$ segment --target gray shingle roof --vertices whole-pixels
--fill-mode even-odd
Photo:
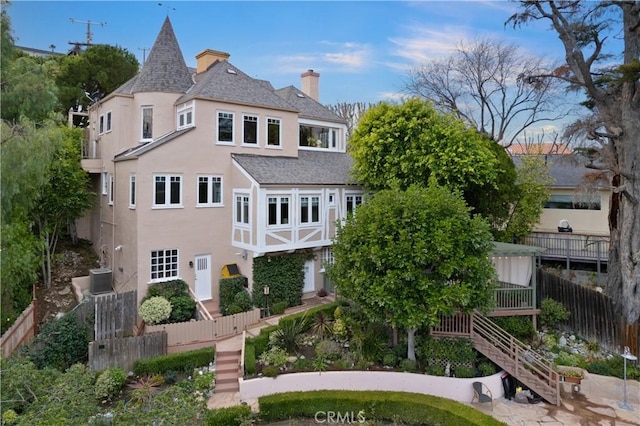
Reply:
[[[328,108],[324,106],[298,89],[293,86],[289,86],[278,90],[274,92],[296,108],[299,112],[300,117],[305,118],[318,119],[344,123],[346,121],[340,117]]]
[[[584,186],[587,181],[584,176],[595,176],[603,173],[602,171],[587,167],[588,160],[578,155],[565,154],[563,155],[548,155],[542,156],[545,160],[549,167],[549,172],[553,180],[551,187],[556,188],[575,188],[580,186]],[[592,186],[605,188],[609,186],[608,178],[603,174],[594,182],[588,181]],[[521,156],[512,156],[515,166],[519,166],[521,162]]]
[[[118,88],[115,92],[129,94],[139,92],[170,92],[185,93],[193,84],[192,75],[185,62],[170,21],[167,17],[152,47],[148,57],[141,70],[136,76]]]
[[[252,78],[225,60],[215,62],[205,71],[196,77],[197,82],[190,91],[176,102],[180,103],[195,98],[203,98],[227,102],[231,102],[292,111],[297,111],[293,106],[275,94],[272,86],[269,82]]]
[[[299,151],[298,157],[270,156],[264,156],[248,154],[232,154],[232,158],[254,179],[261,185],[342,185],[355,184],[355,180],[350,176],[353,162],[351,157],[345,153],[313,151]]]

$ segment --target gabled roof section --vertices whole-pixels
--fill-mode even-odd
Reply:
[[[299,117],[304,118],[322,120],[344,123],[346,123],[346,121],[325,106],[321,104],[298,89],[293,86],[289,86],[278,90],[275,93],[290,104],[294,106],[299,112]]]
[[[271,156],[264,156],[249,154],[232,154],[232,158],[255,180],[262,185],[344,185],[357,184],[351,176],[353,162],[351,157],[345,153],[310,151],[300,151],[297,157]]]
[[[193,84],[191,73],[186,65],[172,26],[168,16],[166,18],[161,29],[141,70],[137,75],[117,89],[116,92],[129,94],[139,92],[156,92],[185,93]]]
[[[225,60],[215,62],[205,71],[196,76],[196,83],[188,93],[177,100],[178,104],[195,98],[201,98],[219,101],[235,103],[292,111],[297,111],[293,106],[275,94],[273,86],[269,82],[252,78]]]
[[[186,133],[196,128],[194,127],[189,127],[189,128],[173,131],[153,141],[143,143],[133,148],[127,149],[127,150],[116,155],[113,161],[120,161],[134,159],[147,152],[181,136]]]

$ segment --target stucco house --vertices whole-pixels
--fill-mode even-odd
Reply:
[[[252,262],[255,257],[293,252],[300,249],[311,250],[315,256],[306,263],[304,292],[308,297],[324,286],[322,264],[331,258],[330,244],[335,232],[335,223],[362,201],[362,190],[350,180],[351,159],[346,153],[346,122],[318,102],[319,74],[310,70],[301,74],[301,89],[291,86],[277,90],[267,81],[252,78],[229,62],[229,53],[206,49],[196,56],[197,69],[187,67],[170,21],[167,16],[140,73],[112,93],[92,105],[89,111],[88,139],[84,150],[83,167],[90,172],[98,196],[94,208],[77,223],[79,235],[92,241],[104,268],[112,272],[112,289],[118,293],[136,289],[141,300],[149,284],[180,278],[187,282],[198,300],[208,301],[212,311],[217,308],[218,282],[226,265],[234,265],[252,284]]]

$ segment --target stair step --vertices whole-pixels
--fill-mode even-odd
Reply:
[[[237,392],[239,391],[239,387],[238,383],[232,384],[228,383],[226,384],[216,385],[214,392],[215,393],[226,393]]]

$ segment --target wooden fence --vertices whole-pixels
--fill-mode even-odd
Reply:
[[[90,295],[73,309],[79,320],[85,322],[91,321],[94,325],[94,335],[92,340],[101,340],[118,337],[124,337],[133,335],[133,328],[136,323],[137,315],[137,295],[136,291],[122,293],[112,293],[100,295]]]
[[[168,340],[168,352],[181,352],[213,344],[218,338],[240,334],[250,326],[260,321],[260,308],[249,311],[233,315],[220,317],[209,320],[192,321],[180,323],[145,326],[145,333],[151,333],[161,331],[166,331]]]
[[[131,371],[136,360],[154,357],[167,354],[167,333],[163,332],[157,332],[139,336],[120,338],[112,338],[104,340],[100,340],[89,343],[89,367],[95,371],[101,371],[107,368],[117,366],[121,367],[127,371]]]
[[[36,303],[35,299],[20,315],[15,321],[13,325],[4,333],[0,339],[1,351],[2,357],[8,357],[20,346],[29,342],[35,337],[37,328],[37,314]]]
[[[632,353],[640,354],[640,328],[637,323],[628,325],[620,316],[615,314],[613,300],[606,295],[586,286],[579,285],[552,273],[538,269],[538,301],[549,297],[563,304],[571,313],[570,317],[559,326],[568,331],[574,332],[584,339],[596,341],[608,350],[620,353],[625,346],[629,346]]]

